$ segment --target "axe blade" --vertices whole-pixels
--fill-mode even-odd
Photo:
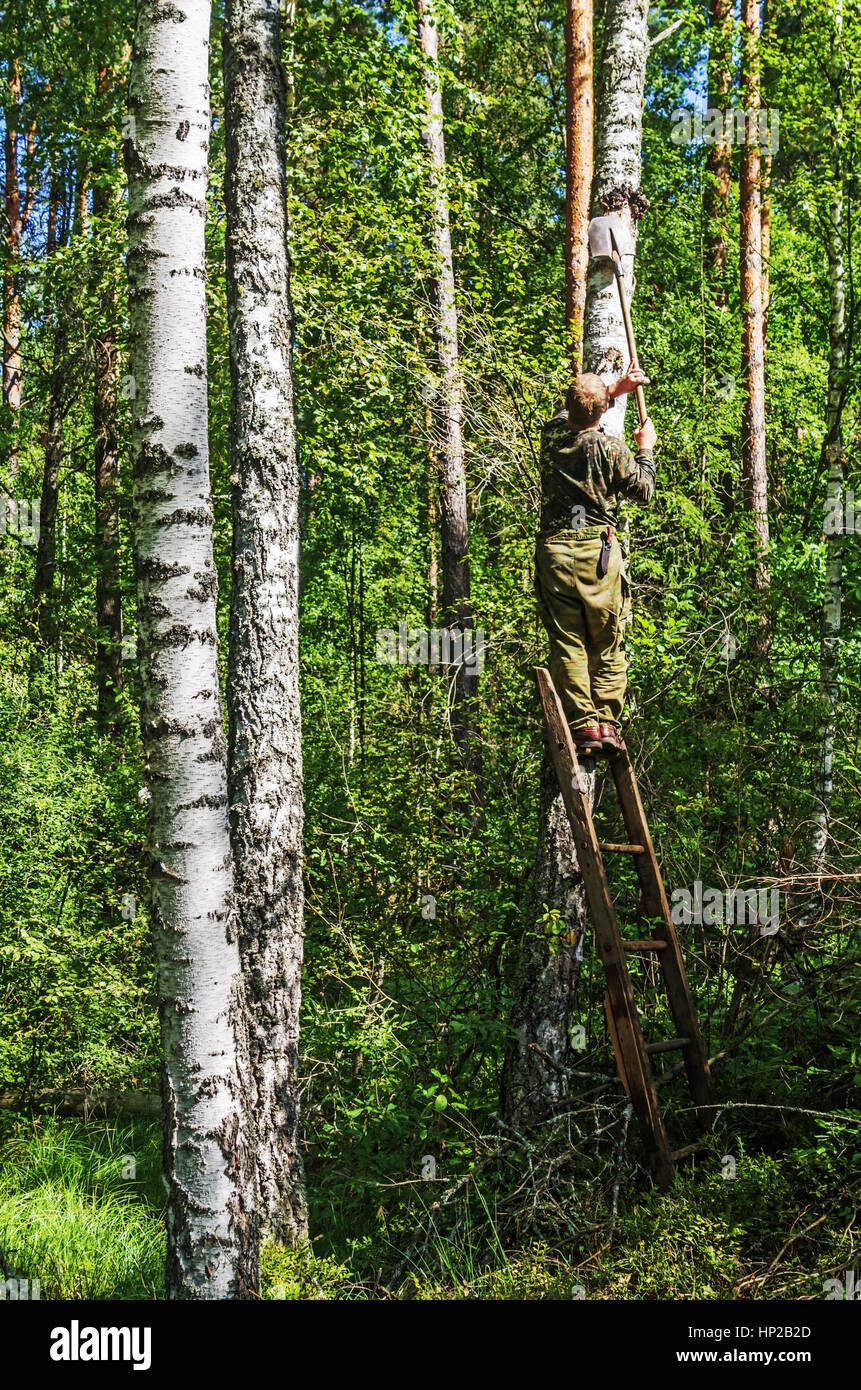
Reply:
[[[620,257],[632,251],[631,237],[626,224],[618,214],[608,214],[591,219],[588,229],[588,242],[591,256],[613,258],[614,254]]]

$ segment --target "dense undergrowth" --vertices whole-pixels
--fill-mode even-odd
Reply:
[[[546,1220],[554,1229],[513,1240],[512,1210],[493,1164],[481,1159],[476,1178],[433,1216],[429,1206],[439,1195],[430,1181],[394,1203],[384,1185],[376,1186],[364,1229],[319,1198],[313,1203],[314,1239],[299,1253],[264,1247],[262,1299],[812,1299],[824,1297],[825,1282],[857,1264],[857,1189],[853,1188],[854,1142],[850,1129],[837,1120],[806,1121],[796,1132],[806,1146],[767,1152],[752,1147],[763,1134],[755,1123],[746,1126],[750,1150],[723,1120],[695,1165],[680,1171],[672,1196],[651,1191],[635,1158],[618,1150],[625,1123],[619,1103],[605,1164],[573,1159],[560,1166],[560,1145],[512,1145],[502,1163]],[[2,1131],[0,1194],[0,1245],[7,1274],[38,1280],[41,1299],[154,1299],[161,1295],[164,1246],[158,1127],[93,1121],[7,1118]],[[562,1172],[536,1180],[536,1168],[555,1164]],[[735,1148],[733,1173],[721,1150]]]

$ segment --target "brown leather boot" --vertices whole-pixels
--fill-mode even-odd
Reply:
[[[602,738],[600,726],[596,724],[572,730],[573,739],[576,751],[580,754],[596,755],[602,753]]]
[[[612,757],[622,751],[624,746],[617,731],[613,725],[608,723],[600,723],[600,734],[604,753]]]

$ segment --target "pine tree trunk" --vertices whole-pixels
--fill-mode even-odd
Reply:
[[[731,145],[722,136],[716,143],[709,145],[706,158],[706,175],[703,205],[705,263],[716,284],[716,301],[720,307],[727,304],[726,272],[729,244],[729,221],[731,178]],[[729,108],[732,88],[732,48],[734,15],[732,0],[709,0],[709,30],[708,95],[709,107],[724,112]]]
[[[763,354],[764,372],[768,365],[768,319],[770,303],[771,218],[771,156],[764,152],[761,156],[761,189],[762,193],[761,224],[762,290],[763,346]]]
[[[231,600],[228,691],[230,726],[229,785],[241,949],[250,1027],[253,1109],[261,1223],[267,1237],[294,1246],[308,1237],[298,1109],[298,1039],[303,936],[303,792],[298,635],[299,493],[292,380],[292,313],[289,285],[285,175],[285,86],[281,67],[280,0],[228,0],[224,35],[227,243],[227,295],[232,383],[231,472],[233,483],[233,584]]]
[[[533,1124],[567,1097],[572,1051],[570,1033],[586,935],[586,902],[574,843],[547,749],[542,762],[539,808],[539,834],[534,889],[514,984],[514,1003],[510,1019],[515,1035],[505,1060],[501,1088],[501,1111],[514,1126]],[[648,205],[640,190],[642,113],[648,45],[646,0],[638,0],[633,9],[621,0],[607,0],[600,89],[596,126],[596,167],[593,185],[593,210],[618,209],[628,221],[633,241],[637,220]],[[599,263],[592,263],[588,273],[583,352],[584,367],[615,380],[627,365],[627,350],[615,279]],[[620,407],[609,410],[604,422],[606,431],[622,436],[625,396]],[[548,908],[559,915],[563,929],[554,937],[542,921]],[[594,801],[595,772],[584,772],[589,807]],[[632,255],[625,268],[630,283],[633,269]]]
[[[588,264],[588,243],[586,234],[589,218],[593,157],[593,118],[594,114],[593,69],[592,0],[567,0],[565,37],[566,41],[566,229],[565,252],[566,287],[566,322],[570,330],[572,375],[580,372],[582,361],[583,330]]]
[[[217,659],[216,595],[209,474],[204,226],[210,120],[208,74],[209,0],[184,0],[182,8],[139,0],[128,102],[134,126],[125,145],[129,185],[128,264],[132,372],[136,388],[132,449],[134,465],[134,553],[137,582],[142,734],[149,799],[151,917],[158,976],[163,1055],[164,1164],[167,1187],[167,1295],[175,1299],[238,1298],[257,1284],[254,1220],[247,1203],[243,1001],[229,834],[222,706]]]
[[[458,328],[448,202],[441,89],[438,56],[439,36],[432,9],[432,0],[417,0],[419,41],[424,60],[427,119],[423,137],[430,173],[431,223],[436,266],[429,282],[437,379],[432,401],[433,428],[432,445],[437,462],[440,485],[442,620],[445,625],[472,634],[474,627],[470,588],[469,545],[466,481],[462,433],[463,388],[458,355]],[[477,778],[481,771],[481,754],[477,726],[478,678],[461,664],[452,674],[452,730],[465,765]]]
[[[763,305],[762,288],[761,158],[755,119],[746,123],[746,141],[741,153],[740,179],[742,352],[745,392],[742,427],[742,462],[745,503],[753,518],[756,541],[755,586],[764,589],[769,583],[768,549],[769,545],[768,492],[766,461]],[[760,107],[759,16],[757,0],[743,0],[743,104],[747,111],[758,112]]]

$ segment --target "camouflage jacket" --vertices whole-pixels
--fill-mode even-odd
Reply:
[[[550,536],[560,531],[598,525],[616,524],[619,501],[627,496],[645,504],[652,498],[655,485],[655,466],[651,451],[641,449],[635,457],[623,442],[599,430],[571,431],[564,410],[545,424],[541,434],[540,463],[542,496],[540,536]]]

